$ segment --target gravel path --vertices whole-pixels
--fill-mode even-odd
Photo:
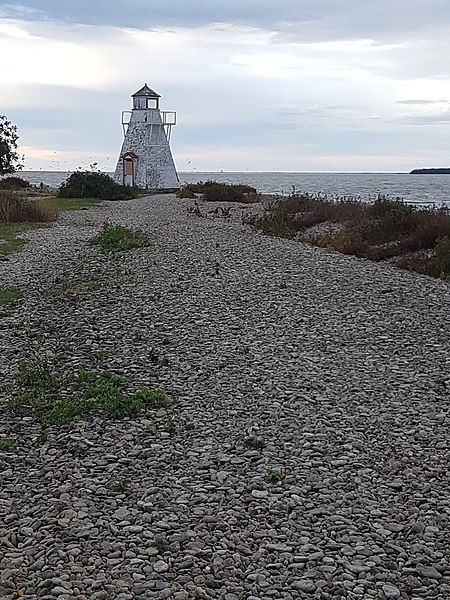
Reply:
[[[33,231],[26,249],[0,265],[0,284],[21,285],[26,295],[22,305],[0,320],[0,378],[11,379],[20,360],[45,357],[60,375],[82,367],[133,375],[133,385],[155,385],[149,352],[153,347],[165,361],[155,371],[170,400],[167,408],[149,409],[119,423],[97,416],[43,433],[34,419],[2,413],[0,435],[17,439],[17,452],[0,452],[0,598],[13,599],[15,590],[25,590],[25,598],[79,600],[152,598],[250,600],[265,599],[450,599],[448,425],[450,294],[444,283],[386,266],[251,232],[240,220],[245,207],[233,206],[231,221],[209,213],[205,219],[187,212],[188,203],[166,195],[66,213],[53,228]],[[153,246],[106,257],[88,242],[104,221],[140,228],[150,233]],[[266,442],[263,449],[247,449],[243,441],[251,435]],[[266,483],[269,473],[279,474],[280,484]],[[84,449],[83,455],[73,455],[73,446]],[[174,432],[167,431],[170,418],[175,424]],[[125,482],[125,492],[112,487]]]

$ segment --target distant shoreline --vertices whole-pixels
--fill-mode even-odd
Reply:
[[[421,169],[414,169],[409,173],[413,175],[418,174],[435,174],[439,175],[446,174],[450,174],[450,168],[425,168]]]

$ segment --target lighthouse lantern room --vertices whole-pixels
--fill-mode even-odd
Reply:
[[[120,184],[152,190],[164,190],[168,191],[179,189],[180,185],[170,148],[170,143],[172,127],[176,124],[176,113],[172,111],[160,111],[160,96],[146,84],[132,96],[134,108],[130,111],[122,111],[122,123],[124,138],[121,151],[113,178]]]

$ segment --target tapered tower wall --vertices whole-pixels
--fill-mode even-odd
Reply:
[[[154,108],[136,108],[131,111],[131,117],[127,127],[121,151],[113,178],[120,184],[134,185],[145,189],[158,190],[174,190],[179,188],[180,184],[171,152],[161,111]],[[125,160],[132,161],[133,177],[127,177],[124,164]]]

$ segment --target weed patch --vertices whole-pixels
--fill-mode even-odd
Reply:
[[[15,287],[8,287],[6,288],[0,288],[0,307],[12,307],[17,305],[23,296],[23,292],[19,288]]]
[[[265,478],[265,482],[270,485],[277,486],[279,486],[283,484],[284,480],[284,475],[280,472],[276,471],[272,471],[268,473],[268,474]]]
[[[253,436],[248,437],[244,439],[244,444],[245,448],[253,450],[261,450],[265,448],[266,446],[265,442],[261,439]]]
[[[132,249],[147,247],[151,245],[149,237],[141,231],[134,231],[122,226],[116,226],[112,227],[106,226],[103,230],[93,241],[93,243],[99,245],[103,253],[107,254],[110,253],[119,252]]]
[[[102,412],[106,418],[119,420],[133,415],[146,406],[165,406],[167,396],[160,390],[150,390],[144,387],[133,394],[126,394],[123,390],[126,378],[107,372],[90,372],[81,370],[62,378],[56,377],[45,363],[38,363],[31,366],[21,363],[9,403],[10,408],[19,413],[33,415],[44,425],[65,425],[92,412]]]
[[[0,439],[0,451],[5,452],[15,452],[17,449],[17,441],[11,438],[4,438]]]
[[[166,422],[165,427],[165,431],[170,434],[172,434],[175,432],[176,428],[176,426],[174,420],[170,417]]]
[[[73,457],[82,458],[87,457],[88,451],[86,448],[82,446],[78,443],[75,443],[69,450]]]
[[[125,482],[118,482],[111,484],[109,487],[110,491],[114,493],[121,494],[126,493],[128,490],[128,484]]]
[[[168,542],[162,539],[156,539],[153,543],[152,545],[158,550],[159,554],[163,554],[169,550],[169,546]]]

